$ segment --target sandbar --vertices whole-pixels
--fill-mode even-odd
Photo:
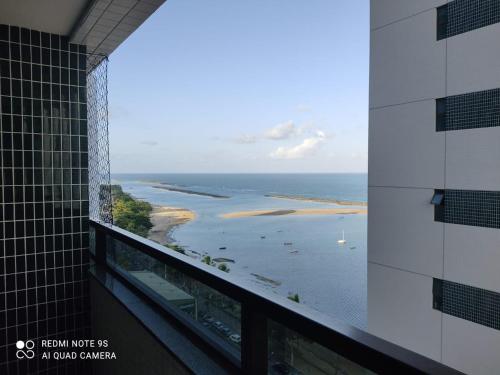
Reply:
[[[305,208],[307,209],[279,210],[255,210],[234,212],[223,214],[220,216],[227,219],[236,218],[248,217],[263,216],[275,216],[298,215],[348,215],[367,214],[367,208]]]
[[[367,202],[355,201],[340,200],[328,198],[316,198],[303,196],[287,195],[271,194],[267,194],[266,197],[278,199],[294,200],[307,202],[322,203],[330,203],[338,205],[347,206],[360,206],[364,207],[368,205]]]
[[[227,196],[214,194],[202,192],[186,189],[174,187],[168,185],[162,184],[158,185],[152,185],[153,188],[165,190],[169,191],[182,193],[192,195],[202,196],[207,197],[219,199],[228,199],[231,197]]]

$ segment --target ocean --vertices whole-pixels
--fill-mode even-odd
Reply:
[[[171,235],[178,244],[192,251],[209,254],[212,258],[222,257],[232,259],[235,263],[227,263],[230,268],[230,274],[251,281],[256,288],[262,288],[285,297],[295,293],[299,295],[300,303],[360,328],[366,328],[367,269],[367,218],[365,214],[353,215],[292,215],[247,217],[226,219],[219,216],[225,213],[252,210],[289,210],[307,208],[337,208],[337,204],[272,198],[268,195],[280,195],[362,202],[367,202],[367,174],[114,174],[111,182],[121,184],[124,191],[153,204],[187,208],[197,213],[196,219],[175,229]],[[154,188],[154,183],[164,183],[173,188],[229,197],[222,199]],[[336,241],[342,238],[343,231],[347,244],[339,245]]]

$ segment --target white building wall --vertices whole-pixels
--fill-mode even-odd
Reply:
[[[435,100],[426,100],[400,105],[378,108],[370,110],[369,157],[370,165],[369,182],[370,186],[411,187],[415,188],[444,187],[445,143],[445,133],[435,131]],[[425,152],[422,152],[422,145],[425,145]]]
[[[432,279],[439,278],[493,291],[500,292],[500,230],[435,222],[434,207],[430,203],[435,189],[486,190],[500,191],[500,127],[441,132],[436,132],[435,100],[439,98],[500,87],[500,23],[437,41],[437,7],[448,2],[444,0],[371,0],[370,126],[369,135],[368,288],[368,330],[376,335],[465,372],[473,374],[500,374],[500,331],[448,315],[432,308]]]
[[[370,109],[445,96],[446,90],[445,82],[446,78],[446,40],[436,42],[436,10],[432,9],[419,14],[371,31]]]
[[[428,292],[432,287],[432,279],[427,276],[377,264],[370,263],[368,269],[368,285],[373,285],[377,287],[371,287],[368,296],[369,313],[368,318],[368,328],[375,328],[371,331],[378,336],[438,361],[441,361],[441,312],[432,309],[432,294]]]
[[[373,30],[415,15],[422,12],[433,9],[446,3],[448,0],[417,0],[419,1],[411,0],[373,0],[371,6],[371,29]]]
[[[435,190],[429,189],[401,188],[389,187],[369,187],[368,233],[369,248],[368,257],[369,262],[409,271],[431,277],[441,277],[443,270],[443,239],[444,223],[434,222],[434,209],[429,202]]]

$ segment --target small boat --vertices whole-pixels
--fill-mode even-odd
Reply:
[[[265,239],[267,237],[265,236],[260,236],[261,239]]]
[[[342,245],[346,244],[347,241],[345,239],[344,229],[342,232],[342,239],[337,241],[338,244]]]
[[[219,247],[219,250],[225,250],[228,248],[226,247]]]
[[[284,242],[285,247],[286,246],[290,246],[294,244],[291,242]]]
[[[349,248],[351,249],[349,250],[353,250],[357,248],[354,246]]]
[[[288,252],[291,254],[296,254],[300,251],[296,250],[293,250]]]

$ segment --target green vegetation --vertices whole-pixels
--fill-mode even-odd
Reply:
[[[287,298],[297,303],[300,303],[300,299],[298,294],[296,293],[294,294],[290,294]]]
[[[201,261],[206,264],[209,265],[210,265],[212,264],[212,260],[210,256],[208,255],[206,255],[202,257]]]
[[[219,263],[218,269],[224,272],[225,272],[229,273],[230,269],[225,263],[221,263],[220,265]]]
[[[201,263],[202,262],[208,265],[215,266],[220,270],[228,273],[230,272],[230,268],[228,267],[226,263],[220,263],[217,267],[217,263],[208,255],[204,255],[201,259]]]
[[[134,199],[130,194],[123,192],[121,186],[117,185],[112,185],[111,188],[113,203],[113,214],[114,224],[121,228],[129,231],[140,236],[147,237],[148,232],[153,226],[150,220],[150,215],[152,211],[152,206],[147,202]]]
[[[166,244],[165,246],[172,250],[173,250],[182,254],[186,254],[186,253],[185,249],[181,246],[176,244]]]

